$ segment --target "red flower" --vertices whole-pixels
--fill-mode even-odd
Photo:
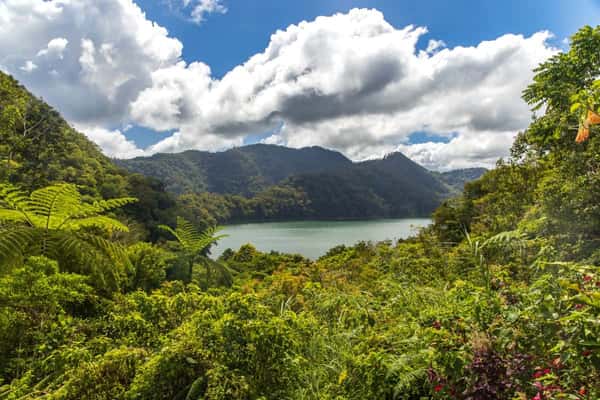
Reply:
[[[585,350],[581,352],[582,356],[586,357],[592,354],[592,351],[590,350]]]
[[[536,371],[533,375],[534,378],[537,379],[543,376],[544,374],[543,375],[542,371]]]
[[[583,304],[579,303],[577,304],[575,304],[574,308],[577,310],[579,310],[583,308],[584,306]]]
[[[581,396],[585,396],[587,392],[586,393],[586,389],[585,387],[581,387],[578,392]]]
[[[541,394],[539,392],[531,399],[534,400],[542,400]]]
[[[551,370],[547,368],[542,370],[537,370],[533,375],[534,378],[537,379],[543,376],[551,373]]]
[[[445,387],[441,384],[439,384],[435,386],[434,389],[435,392],[439,392]]]
[[[592,276],[588,275],[586,275],[583,277],[583,281],[586,282],[588,282],[592,280],[593,279]]]
[[[441,327],[441,323],[437,320],[432,323],[432,327],[436,329],[440,329]]]

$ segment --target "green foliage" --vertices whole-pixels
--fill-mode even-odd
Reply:
[[[188,221],[181,217],[177,217],[177,225],[175,229],[162,225],[158,227],[169,233],[176,238],[183,250],[182,255],[183,260],[188,266],[187,276],[184,279],[189,282],[194,278],[194,266],[197,262],[205,267],[204,277],[198,277],[203,283],[203,287],[206,289],[214,283],[230,286],[232,282],[231,270],[227,266],[213,260],[208,256],[210,253],[210,248],[226,235],[215,235],[222,228],[215,226],[209,227],[203,231],[197,230],[195,226]]]
[[[132,171],[145,174],[169,182],[168,189],[180,195],[179,200],[182,215],[197,224],[208,225],[234,221],[315,218],[362,218],[416,216],[428,215],[446,197],[460,190],[465,182],[481,175],[482,169],[477,169],[437,174],[428,171],[399,153],[390,154],[385,159],[353,163],[338,153],[315,147],[296,149],[267,145],[253,145],[217,153],[189,151],[179,154],[161,154],[150,157],[119,161],[119,163]]]
[[[51,186],[33,191],[29,196],[15,187],[8,185],[0,186],[0,210],[0,222],[4,223],[0,230],[0,264],[5,271],[13,267],[22,265],[28,257],[42,255],[58,261],[62,270],[81,272],[83,266],[113,263],[122,267],[128,264],[120,246],[107,239],[112,231],[127,231],[127,227],[117,220],[101,214],[136,201],[132,198],[123,198],[90,202],[85,202],[75,186],[68,184]],[[106,270],[95,270],[100,273],[99,278],[104,279],[106,274],[113,279],[118,279],[116,271]]]
[[[127,250],[127,255],[132,266],[132,272],[130,280],[129,288],[133,290],[137,289],[141,289],[148,292],[159,287],[166,279],[166,271],[170,268],[175,255],[151,244],[140,242],[128,247]]]
[[[571,148],[575,146],[575,138],[582,112],[586,112],[585,108],[596,109],[600,104],[587,104],[596,98],[594,94],[594,81],[598,79],[598,72],[600,68],[600,58],[597,51],[600,46],[600,25],[594,28],[587,26],[578,31],[571,39],[569,51],[559,53],[540,65],[535,71],[534,81],[524,92],[523,98],[537,110],[545,108],[544,115],[534,120],[526,132],[528,142],[536,146],[541,150],[563,148]]]
[[[571,50],[543,63],[524,97],[544,111],[514,143],[511,159],[466,185],[461,196],[444,203],[434,214],[434,224],[408,240],[338,246],[316,261],[277,252],[261,253],[250,244],[226,252],[216,261],[209,258],[209,248],[219,237],[213,223],[223,218],[254,212],[264,203],[263,215],[293,208],[297,201],[309,199],[327,211],[336,197],[340,206],[369,205],[359,212],[369,213],[389,207],[381,193],[393,193],[384,180],[375,177],[404,164],[397,154],[379,163],[367,163],[362,176],[373,180],[369,188],[343,175],[299,174],[257,203],[265,181],[224,180],[229,191],[246,185],[254,200],[238,196],[184,195],[179,200],[196,220],[178,219],[176,228],[159,227],[178,241],[158,244],[135,242],[124,250],[131,267],[124,271],[127,283],[124,291],[107,294],[83,254],[60,258],[51,247],[63,243],[54,239],[58,232],[68,241],[78,240],[82,233],[109,243],[109,231],[119,231],[125,225],[103,213],[131,200],[88,201],[71,185],[55,185],[26,195],[11,186],[1,186],[2,256],[13,254],[12,269],[0,276],[0,399],[310,399],[351,400],[374,399],[598,399],[600,390],[600,134],[578,144],[573,141],[581,111],[572,102],[591,106],[599,94],[595,81],[600,74],[598,28],[584,28],[573,37]],[[144,193],[151,210],[139,209],[135,212],[158,221],[170,213],[165,194],[156,187]],[[236,162],[237,173],[253,164],[251,155],[237,149],[228,154],[227,162]],[[0,123],[5,132],[20,128],[22,112],[10,111]],[[228,286],[218,280],[217,270],[227,271]],[[11,107],[27,109],[27,103],[16,99]],[[281,162],[272,159],[265,165],[283,169]],[[320,193],[334,181],[339,187]],[[261,146],[245,151],[263,152]]]

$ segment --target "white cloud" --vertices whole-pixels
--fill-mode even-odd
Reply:
[[[546,44],[549,33],[541,32],[528,37],[509,34],[473,47],[446,48],[442,40],[430,38],[426,51],[417,51],[417,43],[428,32],[422,27],[395,28],[376,10],[359,9],[294,25],[273,34],[266,49],[230,71],[219,80],[212,76],[209,66],[201,62],[185,62],[181,60],[182,43],[170,37],[165,29],[151,22],[131,0],[70,1],[66,0],[0,0],[0,63],[62,111],[70,121],[89,126],[125,126],[130,123],[137,123],[156,130],[175,130],[172,136],[145,150],[146,154],[158,151],[179,151],[191,148],[218,149],[241,144],[245,135],[275,131],[265,142],[294,146],[321,145],[340,150],[355,159],[366,159],[399,149],[430,168],[447,169],[451,166],[488,165],[507,153],[512,136],[530,122],[530,111],[520,98],[521,90],[531,81],[533,67],[556,51]],[[137,155],[140,150],[133,148],[120,131],[88,129],[87,133],[113,155]],[[26,75],[20,68],[42,49],[50,50],[49,38],[64,38],[63,59],[36,58],[39,68]],[[448,143],[407,144],[410,133],[423,130],[452,138]],[[224,12],[221,2],[184,0],[183,6],[208,12]]]
[[[198,0],[194,2],[190,0],[184,0],[184,4],[186,7],[192,3],[191,20],[198,24],[204,22],[206,15],[213,13],[217,13],[224,14],[228,11],[226,7],[222,4],[221,0]]]
[[[430,41],[429,39],[428,45],[425,52],[431,54],[442,48],[446,47],[446,43],[444,41],[440,40],[431,39]]]
[[[145,155],[145,152],[137,147],[134,142],[128,140],[120,130],[109,130],[97,126],[75,125],[75,128],[84,133],[93,141],[101,147],[107,156],[117,158],[131,158]]]
[[[166,29],[147,19],[141,9],[131,0],[0,0],[0,63],[34,92],[59,109],[70,122],[89,125],[116,126],[128,120],[128,105],[139,93],[151,83],[151,75],[154,70],[179,62],[183,45],[176,39],[169,37]],[[28,60],[32,61],[39,67],[29,74],[21,74],[19,68]]]
[[[513,135],[530,122],[530,111],[519,95],[532,78],[532,69],[555,51],[545,43],[551,34],[542,31],[529,37],[507,35],[469,47],[443,48],[443,42],[431,40],[427,51],[416,51],[417,41],[426,33],[426,29],[411,26],[398,30],[385,21],[382,14],[373,10],[353,10],[346,14],[340,14],[294,25],[273,35],[267,49],[229,72],[219,81],[211,79],[209,67],[183,63],[154,73],[152,87],[144,90],[132,105],[132,115],[137,122],[156,129],[186,128],[181,131],[179,141],[189,147],[201,147],[195,143],[208,133],[230,138],[271,130],[284,122],[286,128],[267,140],[296,147],[317,144],[340,150],[355,159],[365,159],[399,149],[420,158],[431,168],[444,169],[449,165],[479,162],[489,166],[507,153]],[[424,144],[413,148],[406,144],[410,134],[421,129],[450,137],[459,136],[449,143],[432,145],[429,158],[424,155]],[[470,154],[481,154],[480,159]]]
[[[66,48],[68,44],[68,40],[64,38],[55,38],[48,42],[47,47],[41,50],[37,53],[37,57],[43,57],[48,56],[53,57],[57,57],[62,60],[63,56],[63,53]]]
[[[37,69],[37,65],[30,60],[27,60],[24,65],[19,68],[22,72],[23,71],[27,73],[30,73],[36,69]]]

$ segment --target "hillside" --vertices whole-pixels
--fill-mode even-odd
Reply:
[[[238,194],[250,197],[292,175],[348,167],[352,162],[339,153],[318,147],[303,148],[298,150],[274,145],[256,144],[215,153],[191,150],[176,154],[157,154],[150,157],[140,157],[129,160],[115,160],[116,163],[131,171],[157,178],[166,183],[167,190],[179,194],[191,192],[210,192],[222,194]]]
[[[131,218],[140,223],[140,235],[146,235],[156,228],[152,227],[159,221],[168,222],[174,219],[174,198],[164,191],[162,183],[154,179],[131,173],[117,166],[101,152],[97,145],[90,141],[86,136],[72,128],[52,107],[33,95],[10,76],[0,71],[0,183],[7,182],[13,183],[26,190],[34,190],[59,181],[79,185],[83,194],[92,197],[106,197],[133,196],[138,198],[139,202],[125,208],[125,217]]]
[[[217,208],[229,210],[216,221],[223,222],[253,219],[322,218],[344,219],[355,218],[419,216],[428,215],[445,198],[455,191],[452,187],[463,184],[476,174],[457,175],[453,180],[449,178],[447,184],[440,174],[432,173],[399,153],[393,153],[382,159],[353,163],[340,153],[318,147],[295,149],[274,145],[256,144],[215,153],[191,151],[176,154],[158,154],[151,157],[141,157],[130,160],[116,160],[118,164],[134,172],[145,174],[166,182],[167,189],[182,196],[188,204],[191,197],[202,198],[192,202],[204,204],[199,208],[215,208],[215,202],[223,204]],[[197,215],[216,214],[198,210]],[[206,192],[217,194],[208,198]]]
[[[467,168],[461,169],[453,170],[437,174],[440,179],[453,190],[458,194],[461,193],[466,183],[480,178],[488,170],[485,168]]]

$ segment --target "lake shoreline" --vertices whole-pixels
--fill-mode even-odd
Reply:
[[[235,251],[241,246],[249,243],[262,252],[276,251],[282,253],[299,254],[309,259],[314,260],[325,254],[330,249],[340,245],[351,246],[362,241],[378,242],[388,240],[399,240],[414,236],[421,229],[431,224],[432,220],[428,218],[387,218],[374,220],[306,220],[300,221],[247,223],[227,225],[223,226],[222,233],[228,235],[219,242],[212,252],[214,258],[219,257],[228,247]]]
[[[369,217],[343,218],[312,218],[301,219],[303,218],[295,219],[252,219],[219,223],[219,226],[224,227],[242,225],[251,224],[274,223],[284,223],[307,222],[371,222],[391,220],[418,219],[432,219],[433,215],[429,214],[430,215],[417,215],[394,217],[387,216]]]

